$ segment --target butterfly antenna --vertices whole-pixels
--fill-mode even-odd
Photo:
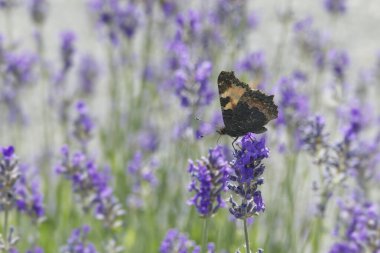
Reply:
[[[217,146],[219,143],[220,137],[221,139],[221,134],[219,134],[219,136],[217,140],[217,144],[216,142]]]

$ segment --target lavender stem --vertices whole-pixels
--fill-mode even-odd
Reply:
[[[245,240],[246,248],[246,253],[250,253],[249,240],[248,234],[247,223],[247,219],[245,218],[243,219],[244,227]]]
[[[204,218],[204,221],[202,234],[202,238],[201,253],[206,252],[208,237],[208,229],[209,221],[209,217],[205,217],[207,218]]]
[[[7,233],[8,229],[8,208],[6,205],[4,212],[4,225],[3,229],[4,229],[3,233],[4,237],[3,236],[4,242],[4,248],[5,252],[8,252],[9,248],[8,242],[8,238],[6,237],[8,237]]]

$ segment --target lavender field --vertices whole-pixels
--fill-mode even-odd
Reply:
[[[380,2],[376,0],[216,0],[210,1],[138,0],[0,0],[0,253],[114,253],[123,252],[146,253],[238,253],[380,253]],[[267,132],[248,131],[237,138],[220,134],[226,123],[219,98],[218,77],[222,71],[233,71],[240,80],[274,98],[279,113],[265,125]]]

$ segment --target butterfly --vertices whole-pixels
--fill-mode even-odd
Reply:
[[[238,138],[238,137],[243,136],[250,132],[258,134],[266,131],[267,130],[264,126],[271,120],[278,118],[278,106],[273,102],[274,95],[268,95],[258,90],[252,89],[245,83],[236,78],[233,71],[229,72],[223,70],[218,77],[218,87],[223,119],[225,127],[218,130],[217,132],[222,135],[227,135]]]

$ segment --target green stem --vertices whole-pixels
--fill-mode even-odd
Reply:
[[[8,252],[9,247],[8,242],[8,232],[7,234],[8,230],[8,215],[9,213],[8,208],[6,205],[4,212],[4,225],[3,232],[4,238],[3,236],[4,242],[4,248],[5,252]]]
[[[207,217],[203,219],[205,220],[204,221],[202,235],[202,240],[201,251],[202,253],[206,252],[207,245],[208,239],[208,231],[209,221],[209,217]]]
[[[320,245],[322,244],[321,241],[323,234],[321,230],[322,230],[323,226],[323,216],[318,215],[316,218],[316,219],[315,223],[313,227],[312,242],[312,253],[316,253],[320,252]]]
[[[285,186],[287,197],[289,209],[288,217],[287,222],[287,226],[289,239],[288,241],[289,245],[288,248],[292,251],[293,251],[296,244],[296,234],[294,230],[294,219],[295,209],[294,190],[293,188],[294,184],[294,180],[296,173],[296,168],[298,156],[296,152],[295,150],[294,153],[287,156],[287,171],[285,181]]]
[[[243,219],[244,227],[245,239],[246,249],[246,253],[250,253],[249,240],[247,225],[247,223],[246,218]]]

